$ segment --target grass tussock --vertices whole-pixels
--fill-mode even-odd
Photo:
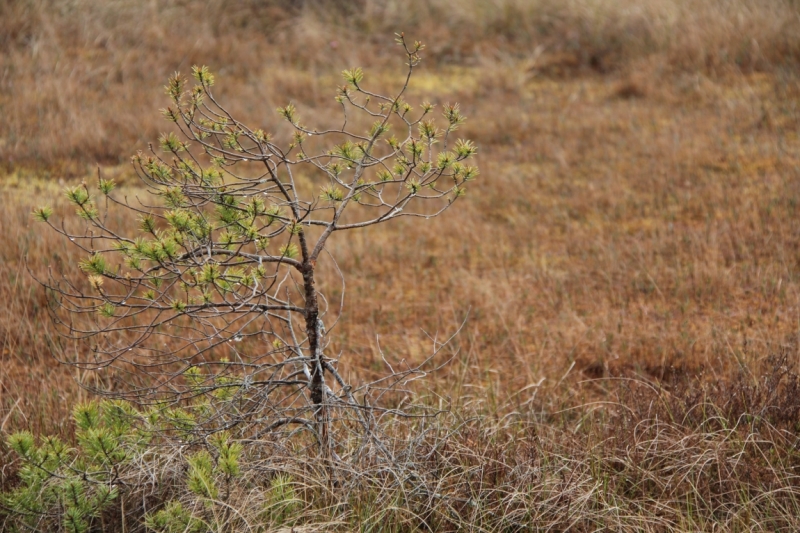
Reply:
[[[547,402],[533,402],[528,412],[513,411],[500,418],[484,401],[434,419],[385,421],[393,461],[359,439],[340,442],[344,454],[331,464],[301,446],[270,440],[253,441],[218,435],[190,447],[157,436],[143,451],[135,446],[143,437],[130,428],[120,432],[114,452],[121,458],[113,468],[116,492],[102,509],[93,511],[93,522],[106,530],[144,531],[144,523],[153,531],[519,531],[542,530],[571,531],[789,531],[797,528],[800,485],[795,449],[800,435],[796,415],[800,410],[799,379],[783,355],[765,362],[766,379],[755,381],[745,374],[720,386],[698,383],[668,391],[641,380],[599,381],[587,385],[607,387],[615,400],[553,412],[542,409]],[[11,530],[23,524],[45,529],[58,527],[62,514],[48,495],[64,482],[58,476],[35,488],[34,500],[54,506],[37,518],[0,511],[0,523]],[[80,452],[62,468],[68,477],[70,468],[84,468],[90,456],[85,422],[79,414],[86,404],[75,411]],[[93,470],[80,493],[93,502],[100,492],[102,470]],[[222,469],[221,464],[235,449],[235,468]],[[47,453],[53,442],[41,440],[35,458]],[[27,479],[27,461],[19,474]]]
[[[96,162],[130,199],[143,193],[122,161],[167,129],[157,111],[166,101],[161,88],[168,75],[197,63],[211,65],[233,114],[280,135],[276,107],[294,101],[300,113],[324,127],[340,121],[332,101],[339,70],[361,64],[379,90],[396,83],[390,35],[399,29],[430,44],[411,96],[441,104],[458,100],[469,120],[462,133],[480,146],[481,179],[471,188],[466,203],[426,227],[404,222],[365,230],[330,246],[347,279],[347,297],[333,348],[356,381],[382,375],[385,363],[422,362],[427,350],[425,331],[452,332],[468,309],[471,318],[451,348],[456,358],[415,390],[419,400],[449,413],[420,424],[386,424],[398,463],[389,467],[368,453],[355,460],[358,443],[348,442],[336,486],[304,450],[275,443],[244,443],[242,478],[227,505],[208,506],[186,487],[187,450],[165,441],[159,454],[124,471],[128,490],[101,516],[107,530],[133,530],[156,505],[173,499],[192,509],[212,509],[203,518],[239,530],[453,530],[792,531],[798,529],[798,499],[800,227],[800,81],[795,74],[800,52],[798,8],[792,1],[486,2],[342,2],[326,9],[277,1],[173,5],[154,2],[6,2],[0,5],[0,163],[7,172],[0,186],[0,436],[22,429],[75,441],[71,407],[89,396],[73,379],[91,387],[101,374],[73,374],[55,360],[72,360],[86,348],[58,339],[47,316],[47,298],[27,272],[44,276],[49,268],[80,279],[76,249],[31,221],[31,210],[50,203],[58,220],[70,213],[63,185],[93,177]],[[5,443],[0,446],[3,491],[19,485],[22,461]],[[334,287],[335,272],[327,272],[320,285]],[[136,220],[120,218],[114,224],[133,227]]]

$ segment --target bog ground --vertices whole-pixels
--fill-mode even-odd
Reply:
[[[800,360],[800,12],[795,1],[529,2],[461,0],[457,2],[375,2],[297,7],[285,2],[174,5],[156,2],[6,2],[0,9],[0,228],[0,436],[22,428],[72,438],[71,406],[89,396],[75,381],[93,379],[58,364],[86,349],[57,339],[47,315],[45,293],[29,275],[53,267],[79,277],[78,256],[68,242],[36,225],[29,214],[41,204],[54,205],[58,217],[73,212],[62,192],[66,184],[95,181],[96,169],[118,181],[121,195],[142,193],[126,160],[168,128],[158,110],[168,105],[162,87],[170,73],[204,63],[217,73],[220,96],[239,115],[267,131],[283,128],[274,109],[293,101],[307,122],[339,120],[334,96],[341,69],[363,66],[369,83],[388,89],[400,82],[402,57],[393,51],[394,30],[430,46],[408,99],[458,103],[469,120],[460,133],[478,144],[481,176],[468,190],[466,201],[426,225],[405,220],[340,237],[330,247],[348,281],[345,308],[335,334],[335,351],[356,381],[384,371],[378,345],[390,362],[420,361],[429,350],[424,332],[451,333],[470,314],[453,346],[454,361],[417,386],[418,397],[452,411],[439,423],[455,437],[442,452],[442,490],[481,502],[480,512],[465,504],[460,521],[447,513],[429,529],[499,529],[706,531],[794,530],[800,506],[800,398],[796,374]],[[3,443],[0,450],[3,489],[17,484],[14,454]],[[397,530],[425,530],[415,518],[397,511]],[[334,515],[307,507],[308,524]],[[321,281],[336,298],[332,271]]]

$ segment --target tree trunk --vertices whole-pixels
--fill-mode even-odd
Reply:
[[[328,422],[324,404],[325,395],[324,370],[324,363],[322,351],[322,343],[318,301],[315,287],[314,272],[314,262],[306,260],[303,266],[303,274],[305,298],[305,313],[306,333],[309,345],[309,353],[313,359],[310,370],[311,380],[309,388],[314,410],[320,442],[323,452],[327,455],[328,447]]]

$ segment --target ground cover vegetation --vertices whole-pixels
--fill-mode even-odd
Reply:
[[[241,2],[234,8],[219,3],[7,2],[0,5],[0,163],[3,167],[0,336],[0,474],[5,508],[21,505],[63,530],[275,530],[478,530],[792,531],[798,528],[800,397],[797,378],[800,163],[799,7],[793,1],[532,2],[363,2],[329,5]],[[61,270],[95,294],[80,264],[87,256],[30,217],[41,204],[52,204],[52,220],[75,218],[65,187],[97,187],[97,164],[119,199],[144,193],[126,158],[164,132],[162,82],[176,71],[207,63],[217,75],[216,94],[242,122],[288,137],[293,127],[274,111],[292,101],[305,121],[342,126],[331,87],[341,84],[340,71],[361,65],[376,93],[393,92],[402,63],[390,41],[399,29],[430,44],[406,98],[442,106],[458,101],[469,120],[457,132],[479,145],[481,174],[455,209],[423,224],[401,220],[349,234],[328,247],[347,281],[346,301],[326,352],[339,355],[349,383],[369,383],[402,364],[419,365],[429,355],[431,332],[446,336],[468,322],[440,356],[454,359],[385,405],[415,403],[445,412],[433,419],[381,421],[395,464],[368,452],[356,462],[357,441],[335,451],[349,465],[334,476],[304,442],[220,432],[202,444],[176,445],[208,405],[187,397],[178,411],[156,414],[149,407],[98,399],[85,389],[115,389],[114,375],[57,363],[86,360],[92,346],[60,338],[48,314],[48,296],[33,280]],[[336,302],[339,270],[321,263],[318,282]],[[135,234],[139,217],[116,213],[106,222]],[[236,347],[254,351],[257,339],[244,337]],[[8,529],[20,516],[0,511]],[[44,480],[36,463],[57,475]]]

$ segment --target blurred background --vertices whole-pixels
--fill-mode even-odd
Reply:
[[[54,205],[58,217],[70,214],[62,193],[65,183],[94,178],[98,166],[132,195],[138,188],[127,160],[168,128],[158,110],[168,104],[162,88],[170,74],[206,64],[217,76],[216,95],[240,120],[270,132],[281,128],[275,108],[293,102],[307,123],[339,116],[334,97],[342,69],[363,66],[367,88],[388,92],[403,82],[402,56],[394,43],[395,31],[428,44],[408,100],[460,103],[469,120],[459,133],[478,144],[481,175],[462,204],[432,222],[403,221],[335,238],[331,248],[348,280],[348,294],[334,349],[356,377],[382,373],[377,334],[387,359],[421,361],[430,347],[422,331],[452,333],[469,310],[469,320],[453,347],[457,359],[424,385],[459,404],[498,416],[515,410],[545,414],[590,401],[619,400],[618,379],[636,378],[668,388],[716,386],[749,375],[756,382],[779,361],[789,366],[798,363],[800,234],[800,107],[800,4],[793,0],[439,0],[273,1],[6,0],[0,3],[0,175],[0,433],[24,426],[37,431],[64,432],[70,406],[85,395],[68,371],[54,359],[78,356],[85,347],[66,344],[55,336],[46,313],[44,292],[29,275],[56,266],[77,277],[76,253],[59,238],[34,225],[29,212],[41,203]],[[331,272],[322,285],[334,299],[339,289]]]

